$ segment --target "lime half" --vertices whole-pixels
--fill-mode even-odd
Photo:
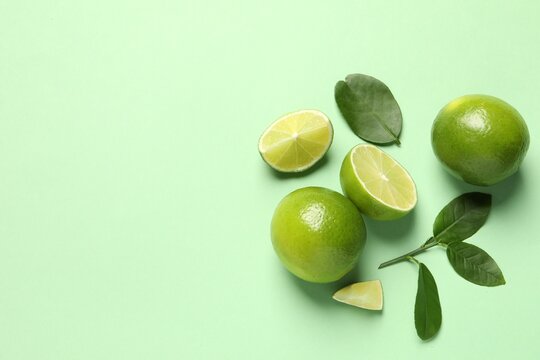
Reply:
[[[338,291],[333,295],[333,299],[346,304],[370,310],[383,310],[383,295],[381,283],[378,279],[370,281],[361,282],[352,284]]]
[[[332,142],[333,136],[333,129],[330,121],[326,115],[319,111],[315,110],[303,110],[288,114],[280,118],[270,125],[268,129],[261,135],[259,142],[259,151],[264,161],[277,171],[284,172],[299,172],[310,168],[322,158],[329,148]]]
[[[416,187],[411,177],[403,167],[395,160],[377,147],[367,144],[361,144],[353,148],[346,156],[342,164],[340,175],[341,184],[345,195],[352,200],[361,212],[372,218],[380,220],[389,220],[396,219],[405,215],[415,207],[417,200]]]

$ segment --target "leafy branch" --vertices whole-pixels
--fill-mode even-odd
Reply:
[[[419,271],[418,290],[415,308],[415,324],[419,337],[425,340],[434,336],[440,327],[442,317],[436,284],[433,277],[425,265],[417,261],[414,256],[424,252],[433,247],[438,246],[444,247],[449,261],[456,273],[465,279],[477,285],[493,287],[506,284],[502,272],[493,258],[482,249],[474,245],[463,242],[474,234],[486,223],[491,207],[491,195],[477,192],[464,193],[450,202],[440,211],[435,220],[433,227],[433,236],[415,250],[380,264],[379,269],[404,261],[412,261],[419,265]]]

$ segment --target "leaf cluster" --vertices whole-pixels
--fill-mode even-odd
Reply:
[[[434,246],[441,246],[445,248],[449,262],[457,274],[466,280],[477,285],[493,287],[505,284],[505,280],[501,270],[493,258],[485,251],[474,245],[464,242],[478,231],[486,223],[491,207],[491,194],[472,192],[463,194],[454,199],[443,208],[436,217],[433,227],[433,235],[417,249],[399,257],[381,264],[381,268],[406,260],[412,261],[419,265],[418,286],[415,307],[415,326],[419,337],[424,340],[432,338],[438,331],[442,322],[442,312],[436,283],[434,278],[425,264],[419,262],[414,256]]]

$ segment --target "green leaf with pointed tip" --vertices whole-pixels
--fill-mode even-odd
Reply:
[[[416,298],[414,316],[415,314],[415,325],[418,336],[423,340],[431,339],[439,330],[442,322],[442,312],[436,283],[430,271],[424,264],[420,263],[419,265],[418,288]]]
[[[482,249],[474,245],[462,242],[455,242],[448,245],[446,252],[451,265],[458,274],[465,279],[475,284],[483,286],[498,286],[506,283],[502,272],[494,260]]]
[[[446,244],[467,239],[479,230],[485,224],[491,208],[491,194],[476,192],[470,193],[466,193],[454,199],[444,207],[436,217],[433,227],[433,233],[436,239],[441,243]]]
[[[342,114],[355,134],[366,141],[378,144],[400,143],[398,139],[402,128],[402,115],[398,104],[388,87],[381,81],[371,76],[360,74],[347,75],[345,81],[339,81],[335,87],[335,99]]]

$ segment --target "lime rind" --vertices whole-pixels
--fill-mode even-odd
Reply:
[[[335,281],[341,278],[355,266],[365,245],[366,235],[365,224],[359,211],[351,201],[337,192],[322,187],[307,187],[293,191],[281,200],[274,212],[271,224],[271,232],[272,244],[276,253],[284,266],[293,274],[303,280],[316,283],[326,283]]]
[[[444,106],[437,115],[433,123],[431,131],[431,142],[433,150],[437,158],[448,172],[457,178],[474,185],[481,186],[490,186],[502,181],[517,172],[525,157],[530,143],[530,134],[526,123],[522,116],[513,106],[498,98],[487,95],[474,94],[463,96],[453,100]]]

